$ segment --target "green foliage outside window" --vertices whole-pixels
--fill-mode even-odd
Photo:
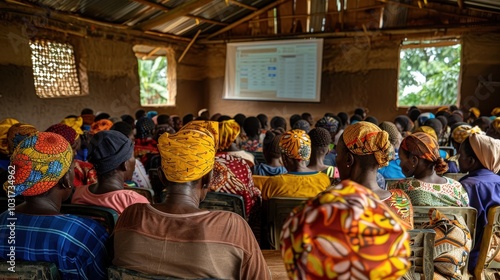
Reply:
[[[167,85],[167,61],[166,57],[158,57],[155,59],[146,60],[138,59],[138,65],[140,80],[140,98],[142,106],[153,105],[167,105],[169,100],[169,95]]]
[[[455,46],[442,47],[410,48],[401,50],[400,57],[400,66],[399,79],[398,106],[426,105],[430,106],[449,105],[457,104],[458,92],[458,81],[460,70],[460,61],[461,45],[453,45]]]

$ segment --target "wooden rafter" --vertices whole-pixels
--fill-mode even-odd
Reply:
[[[191,0],[187,1],[164,14],[152,19],[146,21],[137,25],[137,27],[143,30],[148,30],[172,20],[182,16],[186,16],[187,15],[194,10],[199,8],[213,1],[214,0]]]
[[[179,64],[190,48],[194,43],[198,37],[201,32],[201,29],[197,31],[197,32],[191,41],[181,55],[178,61]]]
[[[133,1],[150,7],[164,12],[168,12],[172,9],[170,9],[161,4],[147,0],[133,0]],[[204,22],[217,25],[226,26],[229,24],[225,23],[197,16],[187,14],[183,16],[202,22]]]
[[[413,9],[418,9],[423,10],[434,13],[437,13],[441,15],[455,16],[460,17],[468,18],[487,21],[488,19],[486,18],[473,16],[465,14],[456,13],[452,13],[443,11],[433,8],[426,6],[421,7],[410,4],[402,3],[397,1],[391,0],[376,0],[379,2],[385,3],[389,3],[400,6]]]
[[[209,39],[228,31],[242,23],[246,22],[255,17],[279,5],[288,1],[290,0],[278,0],[266,6],[261,9],[256,11],[249,15],[244,17],[237,21],[223,28],[208,36],[207,39]]]
[[[143,55],[142,60],[144,60],[150,57],[160,50],[161,48],[159,47],[157,47],[155,48],[144,56]]]
[[[258,8],[242,3],[235,0],[227,0],[229,4],[231,4],[242,7],[246,9],[248,9],[254,11],[258,10]]]

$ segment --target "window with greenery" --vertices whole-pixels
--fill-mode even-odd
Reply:
[[[135,45],[133,49],[138,60],[138,72],[140,83],[140,100],[141,106],[149,106],[153,107],[166,106],[175,106],[176,90],[176,67],[175,52],[170,48],[146,45]]]
[[[398,91],[398,106],[428,106],[455,105],[458,101],[458,82],[460,71],[460,67],[461,45],[454,41],[452,42],[441,42],[437,43],[425,42],[429,47],[414,47],[411,43],[402,47],[400,54],[400,61]],[[419,42],[419,46],[423,42]]]
[[[77,65],[75,57],[75,53],[72,45],[67,43],[62,43],[50,40],[37,39],[29,41],[33,70],[35,93],[41,98],[49,98],[75,96],[80,96],[88,94],[88,89],[86,85],[81,86],[79,79],[80,74]],[[86,77],[86,73],[82,74]]]

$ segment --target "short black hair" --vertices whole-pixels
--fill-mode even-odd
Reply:
[[[261,124],[261,128],[266,129],[268,125],[268,119],[267,115],[263,114],[258,114],[257,117],[259,120]]]
[[[85,115],[89,114],[93,115],[94,113],[94,111],[92,109],[88,108],[84,108],[83,110],[82,108],[81,115]]]
[[[164,124],[168,124],[169,120],[170,120],[170,116],[165,114],[160,114],[159,116],[158,114],[157,120],[157,124],[159,125]]]
[[[363,119],[363,117],[357,114],[353,114],[355,115],[351,116],[350,121],[350,123],[353,123],[353,121],[362,121]]]
[[[337,115],[340,119],[342,122],[342,126],[344,126],[348,123],[349,117],[347,113],[343,112],[339,112]]]
[[[293,127],[296,122],[302,119],[302,117],[301,116],[297,114],[294,114],[290,117],[289,122],[291,127]]]
[[[237,114],[232,118],[240,125],[240,127],[244,128],[243,127],[244,121],[245,121],[246,117],[244,114],[240,113],[239,113]]]
[[[100,120],[103,119],[109,119],[110,117],[111,116],[107,113],[104,112],[99,114],[95,117],[94,122],[95,120],[95,122]]]
[[[260,131],[260,120],[255,117],[249,117],[245,119],[243,126],[243,128],[248,137],[255,137],[259,135]]]
[[[414,123],[417,120],[421,113],[422,112],[418,109],[417,108],[413,109],[409,109],[411,110],[408,112],[408,116]]]
[[[427,119],[429,120],[425,121],[424,126],[428,126],[432,128],[433,128],[437,135],[439,137],[442,132],[443,132],[443,126],[440,120],[435,118],[433,119]]]
[[[194,119],[194,115],[190,113],[191,114],[187,114],[183,117],[182,121],[184,126],[185,125],[188,124],[190,122]]]
[[[284,129],[286,131],[287,128],[286,121],[283,117],[277,116],[276,116],[272,118],[270,122],[271,128],[275,129],[280,127]]]
[[[369,117],[365,118],[365,121],[368,122],[372,123],[378,126],[379,124],[378,120],[373,116],[367,116]]]
[[[362,108],[357,108],[354,110],[354,114],[356,114],[360,116],[363,116],[365,114],[365,110]]]
[[[302,113],[301,117],[303,118],[301,119],[308,120],[306,119],[313,116],[309,113],[307,112],[303,112],[305,113]]]
[[[115,123],[114,123],[110,130],[114,130],[120,132],[126,136],[127,137],[131,137],[129,136],[133,135],[133,128],[131,125],[124,121],[120,121]]]
[[[136,111],[135,114],[135,119],[137,120],[145,116],[146,116],[146,111],[142,109],[140,109]]]
[[[229,116],[227,115],[223,115],[221,116],[216,120],[219,122],[227,121],[228,120],[233,119]]]
[[[324,128],[318,127],[309,131],[308,135],[310,136],[311,141],[311,145],[313,149],[316,147],[325,147],[329,146],[332,141],[330,132]]]

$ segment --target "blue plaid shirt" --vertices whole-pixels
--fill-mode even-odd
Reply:
[[[13,216],[9,216],[7,211],[0,215],[0,259],[9,260],[9,254],[11,246],[15,246],[15,261],[41,261],[54,263],[58,267],[63,279],[107,279],[106,267],[109,263],[105,245],[109,236],[105,229],[96,221],[72,215],[39,216],[17,213]],[[8,226],[11,221],[6,219],[15,217],[15,245],[8,242],[11,230]]]

